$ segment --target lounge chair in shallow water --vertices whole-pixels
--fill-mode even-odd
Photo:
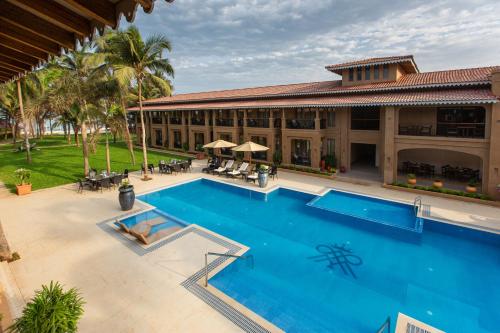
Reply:
[[[244,173],[247,169],[249,165],[247,162],[243,162],[237,170],[228,171],[226,174],[228,177],[232,177],[233,178],[242,174],[243,171]]]
[[[220,167],[214,170],[213,171],[214,175],[216,173],[220,175],[222,173],[229,171],[233,167],[234,161],[235,160],[228,160],[224,167]]]
[[[131,227],[129,227],[122,222],[118,223],[121,229],[126,232],[132,234],[141,234],[147,237],[151,231],[151,227],[165,223],[164,219],[159,217],[154,219],[144,221],[137,224]]]
[[[166,237],[182,229],[182,227],[178,226],[174,226],[176,227],[172,227],[160,230],[151,235],[147,237],[143,236],[144,235],[136,234],[134,235],[139,241],[145,245],[148,245]]]

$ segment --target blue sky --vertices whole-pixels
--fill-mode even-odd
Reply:
[[[443,69],[500,65],[500,0],[465,0],[433,1],[411,0],[367,0],[363,1],[347,0],[177,0],[172,4],[157,0],[152,14],[146,15],[139,9],[134,24],[138,26],[144,35],[160,32],[166,35],[173,44],[173,52],[168,55],[177,73],[173,81],[175,93],[180,93],[290,83],[328,80],[339,78],[324,69],[325,65],[376,56],[414,54],[421,71],[430,71]]]

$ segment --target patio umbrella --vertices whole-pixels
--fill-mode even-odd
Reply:
[[[242,152],[252,152],[265,151],[269,150],[269,148],[265,146],[254,143],[255,142],[248,141],[239,146],[232,148],[233,151]],[[251,164],[251,156],[250,154],[250,159],[249,164]]]
[[[231,148],[237,146],[234,143],[219,139],[210,143],[204,145],[203,148],[210,149],[219,149],[219,154],[221,148]]]

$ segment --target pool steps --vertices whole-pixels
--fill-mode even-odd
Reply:
[[[399,313],[396,325],[395,333],[445,333],[445,332],[413,318],[402,313]]]

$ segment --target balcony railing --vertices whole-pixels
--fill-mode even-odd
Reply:
[[[420,136],[435,136],[446,137],[469,138],[485,138],[485,123],[438,123],[435,133],[431,125],[399,125],[399,135]]]
[[[315,120],[313,119],[290,119],[286,121],[286,124],[287,128],[292,129],[315,129]]]
[[[274,128],[281,128],[281,118],[274,118]]]
[[[178,125],[182,124],[182,118],[170,118],[170,124]]]
[[[202,126],[206,125],[205,124],[205,120],[204,119],[200,119],[192,118],[191,121],[191,125]]]
[[[226,118],[219,118],[221,119],[216,119],[216,126],[229,127],[233,127],[234,125],[234,119]]]
[[[152,119],[152,123],[155,124],[162,124],[162,118],[160,117],[153,117]]]
[[[249,118],[251,119],[247,119],[247,127],[262,128],[269,128],[269,119],[261,118]]]
[[[352,119],[351,122],[351,129],[354,130],[379,130],[380,126],[380,123],[379,119]]]

